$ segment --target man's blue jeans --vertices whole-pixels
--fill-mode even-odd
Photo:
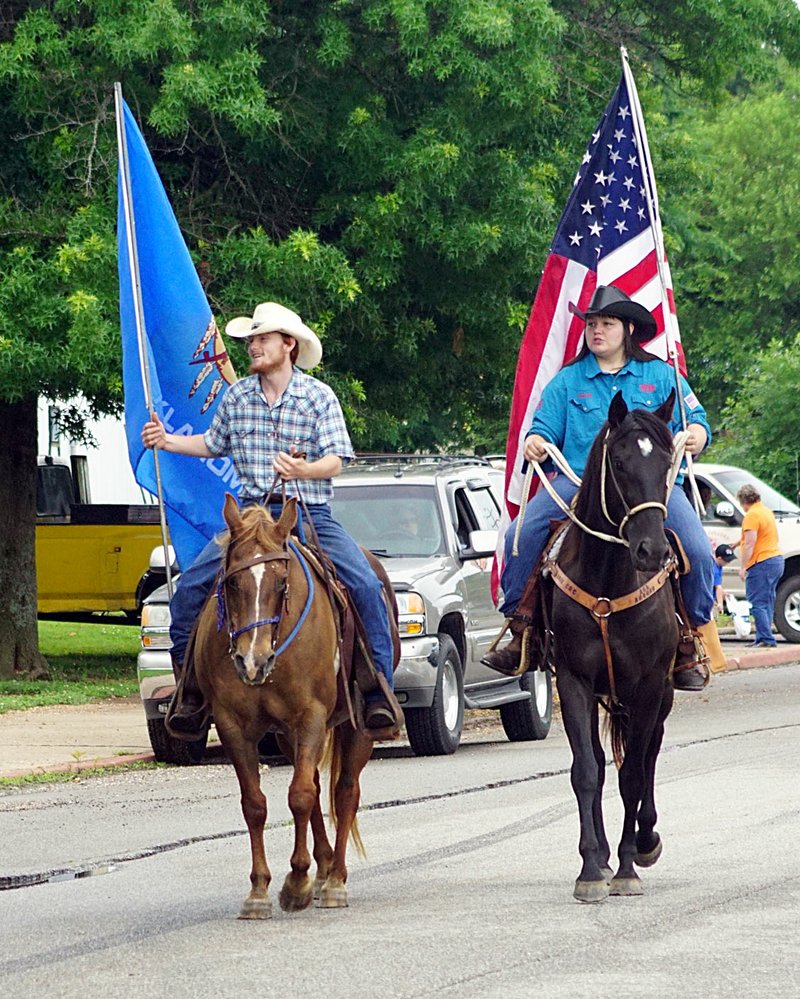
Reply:
[[[775,645],[776,641],[772,633],[772,624],[777,585],[784,572],[784,556],[776,556],[757,563],[747,570],[745,579],[746,597],[751,605],[752,616],[756,626],[755,643],[763,642],[769,645]]]
[[[340,578],[345,584],[364,625],[375,665],[386,678],[389,686],[393,688],[393,652],[388,616],[382,593],[383,586],[358,545],[332,515],[328,504],[308,504],[308,510],[322,548],[332,560]],[[213,538],[186,571],[181,574],[170,605],[171,621],[172,656],[179,661],[183,660],[192,628],[213,585],[221,564],[221,549]],[[271,504],[269,508],[273,517],[280,517],[281,504]],[[298,507],[302,537],[302,509]]]
[[[709,540],[695,511],[682,489],[676,486],[671,493],[667,506],[668,511],[665,526],[673,530],[680,538],[691,564],[691,572],[681,577],[681,589],[692,626],[705,625],[711,618],[714,602],[713,579],[714,563]],[[566,516],[541,486],[527,506],[519,541],[519,554],[514,558],[512,551],[516,520],[509,527],[505,541],[505,559],[501,582],[504,598],[500,611],[509,618],[516,609],[528,579],[549,537],[551,519],[561,520]],[[552,482],[557,493],[568,505],[578,490],[564,475],[559,475]]]

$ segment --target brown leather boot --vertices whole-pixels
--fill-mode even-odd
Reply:
[[[528,666],[527,661],[523,667],[522,659],[524,635],[531,622],[527,616],[515,615],[507,622],[512,635],[511,641],[501,649],[491,650],[482,657],[481,663],[507,676],[519,675],[527,670]]]
[[[703,645],[701,635],[695,630],[681,632],[672,677],[673,687],[678,690],[691,691],[700,691],[708,684],[710,676],[709,669],[709,658]]]
[[[178,682],[165,718],[166,729],[174,738],[184,741],[197,741],[207,733],[210,723],[210,710],[197,683],[193,661],[190,657],[188,664],[179,662],[173,658],[172,665]]]

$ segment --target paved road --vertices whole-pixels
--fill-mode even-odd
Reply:
[[[0,992],[17,997],[140,997],[166,992],[175,997],[307,996],[494,997],[797,996],[800,966],[796,937],[800,903],[795,843],[800,801],[797,776],[799,669],[779,667],[726,674],[703,695],[679,695],[659,765],[658,799],[665,850],[659,865],[644,873],[646,895],[582,907],[571,899],[578,864],[576,812],[568,780],[569,754],[560,728],[543,744],[510,744],[497,735],[463,748],[453,758],[420,760],[388,747],[366,769],[361,827],[370,857],[351,863],[351,908],[286,915],[278,909],[269,923],[243,923],[234,919],[247,889],[248,852],[233,774],[223,765],[133,773],[0,793],[0,870],[7,883],[61,870],[62,880],[0,892],[4,946],[0,961]],[[262,777],[270,802],[269,853],[278,885],[288,866],[291,833],[285,799],[289,768],[275,766]],[[606,813],[611,834],[618,835],[620,810],[611,773]]]
[[[0,776],[68,768],[78,770],[102,763],[124,762],[128,759],[153,759],[140,699],[133,697],[87,705],[63,706],[12,712],[0,715]],[[754,668],[800,660],[800,645],[792,645],[780,639],[776,652],[748,649],[746,641],[732,639],[726,636],[723,640],[723,648],[733,667]],[[487,720],[497,717],[496,713],[483,713]],[[211,743],[216,742],[212,728]]]

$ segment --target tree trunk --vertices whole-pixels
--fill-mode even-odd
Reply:
[[[39,652],[35,550],[37,453],[37,402],[35,396],[16,403],[0,402],[0,592],[3,596],[3,607],[0,616],[0,677],[8,678],[22,674],[29,676],[48,676],[47,663]]]

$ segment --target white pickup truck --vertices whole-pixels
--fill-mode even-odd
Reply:
[[[775,514],[781,551],[785,559],[785,570],[778,587],[774,616],[775,626],[788,642],[800,643],[800,507],[763,482],[756,476],[742,468],[701,462],[695,464],[695,475],[701,492],[706,485],[710,491],[703,520],[706,533],[715,545],[739,540],[744,512],[736,497],[737,490],[745,483],[751,483],[759,490],[762,501]],[[737,597],[744,596],[744,583],[739,577],[740,562],[738,558],[725,567],[723,573],[723,588]]]

